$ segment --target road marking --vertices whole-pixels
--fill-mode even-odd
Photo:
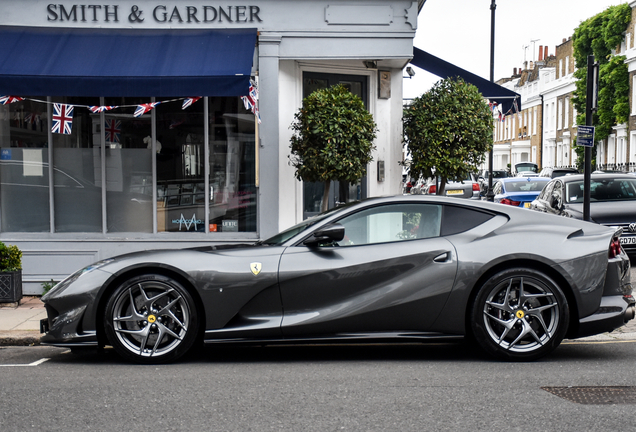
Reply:
[[[616,339],[618,340],[592,341],[570,341],[564,342],[561,344],[568,345],[584,345],[603,344],[624,343],[635,343],[636,341],[636,340],[620,340]]]
[[[43,358],[39,360],[29,364],[0,364],[0,367],[28,367],[37,366],[49,360],[49,358]]]

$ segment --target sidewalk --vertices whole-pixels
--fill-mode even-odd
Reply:
[[[39,328],[40,320],[47,317],[44,305],[38,296],[25,296],[18,305],[14,304],[4,304],[0,303],[0,346],[26,346],[39,344],[41,335]],[[624,340],[636,340],[636,319],[633,319],[624,326],[610,333],[606,333],[574,340],[577,341],[601,341]]]
[[[24,296],[17,306],[15,303],[0,303],[0,346],[22,346],[35,345],[39,344],[40,338],[40,320],[46,318],[46,311],[43,304],[38,296]]]

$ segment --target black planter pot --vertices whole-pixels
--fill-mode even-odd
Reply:
[[[17,271],[13,272],[0,272],[0,303],[10,303],[19,302],[22,298],[22,275],[21,271]]]

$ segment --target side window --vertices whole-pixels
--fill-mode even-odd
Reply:
[[[494,215],[490,213],[468,208],[450,205],[444,205],[443,209],[442,226],[441,235],[444,236],[456,234],[467,231],[480,225],[491,219]]]
[[[345,238],[336,244],[341,246],[364,245],[426,238],[439,236],[441,227],[441,206],[430,204],[408,204],[404,203],[374,207],[346,217],[337,221],[345,227]]]

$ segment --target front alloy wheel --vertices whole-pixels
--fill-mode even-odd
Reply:
[[[111,344],[119,354],[130,360],[141,363],[161,363],[175,360],[183,355],[193,344],[197,331],[197,316],[193,301],[187,290],[177,281],[161,275],[144,275],[130,279],[117,288],[108,301],[104,318],[107,336]]]
[[[491,278],[480,288],[473,305],[471,320],[472,332],[479,345],[488,353],[496,357],[508,360],[534,360],[547,354],[556,348],[564,338],[569,320],[569,311],[567,300],[558,285],[549,277],[538,271],[520,268],[502,271]]]

